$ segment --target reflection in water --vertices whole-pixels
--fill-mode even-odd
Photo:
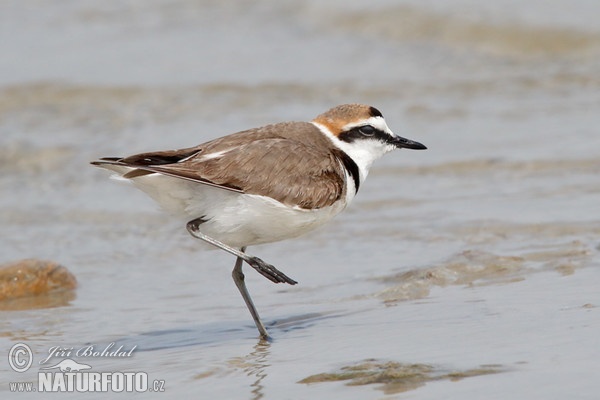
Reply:
[[[267,368],[271,366],[269,359],[271,342],[261,338],[253,348],[253,351],[244,357],[237,357],[230,360],[229,364],[237,369],[241,369],[247,376],[254,377],[254,381],[250,386],[253,400],[257,400],[263,398],[264,394],[264,389],[263,380],[268,376]],[[324,312],[320,313],[310,313],[298,315],[280,319],[268,325],[275,332],[279,330],[286,332],[293,330],[302,329],[312,325],[318,321],[328,318],[338,317],[343,314],[331,312]]]
[[[266,369],[270,366],[268,359],[270,355],[270,344],[267,340],[261,339],[254,347],[252,352],[244,357],[237,357],[229,361],[235,367],[243,370],[247,375],[255,378],[254,382],[250,385],[252,395],[251,399],[256,400],[263,398],[264,394],[264,386],[262,382],[267,375]]]
[[[256,377],[256,379],[251,386],[253,388],[252,392],[253,396],[252,399],[256,400],[260,399],[264,396],[262,381],[267,375],[266,368],[270,366],[268,360],[270,343],[265,340],[260,340],[255,346],[253,352],[249,354],[248,359],[252,360],[248,367],[245,370],[248,374]]]
[[[72,289],[67,291],[62,291],[44,294],[36,296],[18,298],[11,300],[7,300],[0,302],[0,311],[15,311],[52,308],[68,306],[76,297],[76,293]]]

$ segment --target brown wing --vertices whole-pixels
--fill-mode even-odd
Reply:
[[[238,147],[227,152],[220,157],[204,160],[200,157],[179,164],[169,165],[168,170],[181,172],[185,175],[196,174],[201,178],[222,186],[241,189],[244,193],[267,195],[285,204],[305,208],[321,208],[332,204],[341,197],[344,189],[344,176],[339,161],[333,156],[313,147],[308,147],[300,143],[286,139],[261,139]]]
[[[286,123],[272,125],[230,135],[193,148],[162,152],[140,154],[115,161],[120,164],[140,168],[125,175],[131,178],[148,173],[156,172],[250,194],[267,195],[287,205],[308,209],[327,207],[345,195],[344,186],[345,173],[340,160],[329,150],[329,141],[310,123]]]

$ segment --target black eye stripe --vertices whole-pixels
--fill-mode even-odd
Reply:
[[[347,131],[341,133],[338,137],[341,140],[348,143],[351,143],[357,140],[370,140],[375,139],[379,140],[383,142],[388,142],[392,139],[390,135],[370,125],[364,125],[355,127]]]

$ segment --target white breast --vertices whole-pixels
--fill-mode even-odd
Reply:
[[[233,247],[240,247],[273,242],[300,236],[324,224],[344,209],[346,204],[354,195],[354,189],[348,190],[351,195],[346,197],[346,201],[339,201],[331,206],[309,211],[298,207],[290,207],[268,197],[257,195],[239,193],[159,174],[152,174],[130,179],[138,188],[145,192],[165,209],[175,215],[182,217],[184,222],[201,217],[207,221],[199,226],[202,232]]]

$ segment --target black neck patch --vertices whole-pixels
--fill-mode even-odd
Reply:
[[[333,151],[333,152],[336,157],[342,162],[345,168],[353,179],[355,187],[355,195],[358,191],[360,186],[360,174],[358,166],[350,156],[342,150],[337,149]]]

